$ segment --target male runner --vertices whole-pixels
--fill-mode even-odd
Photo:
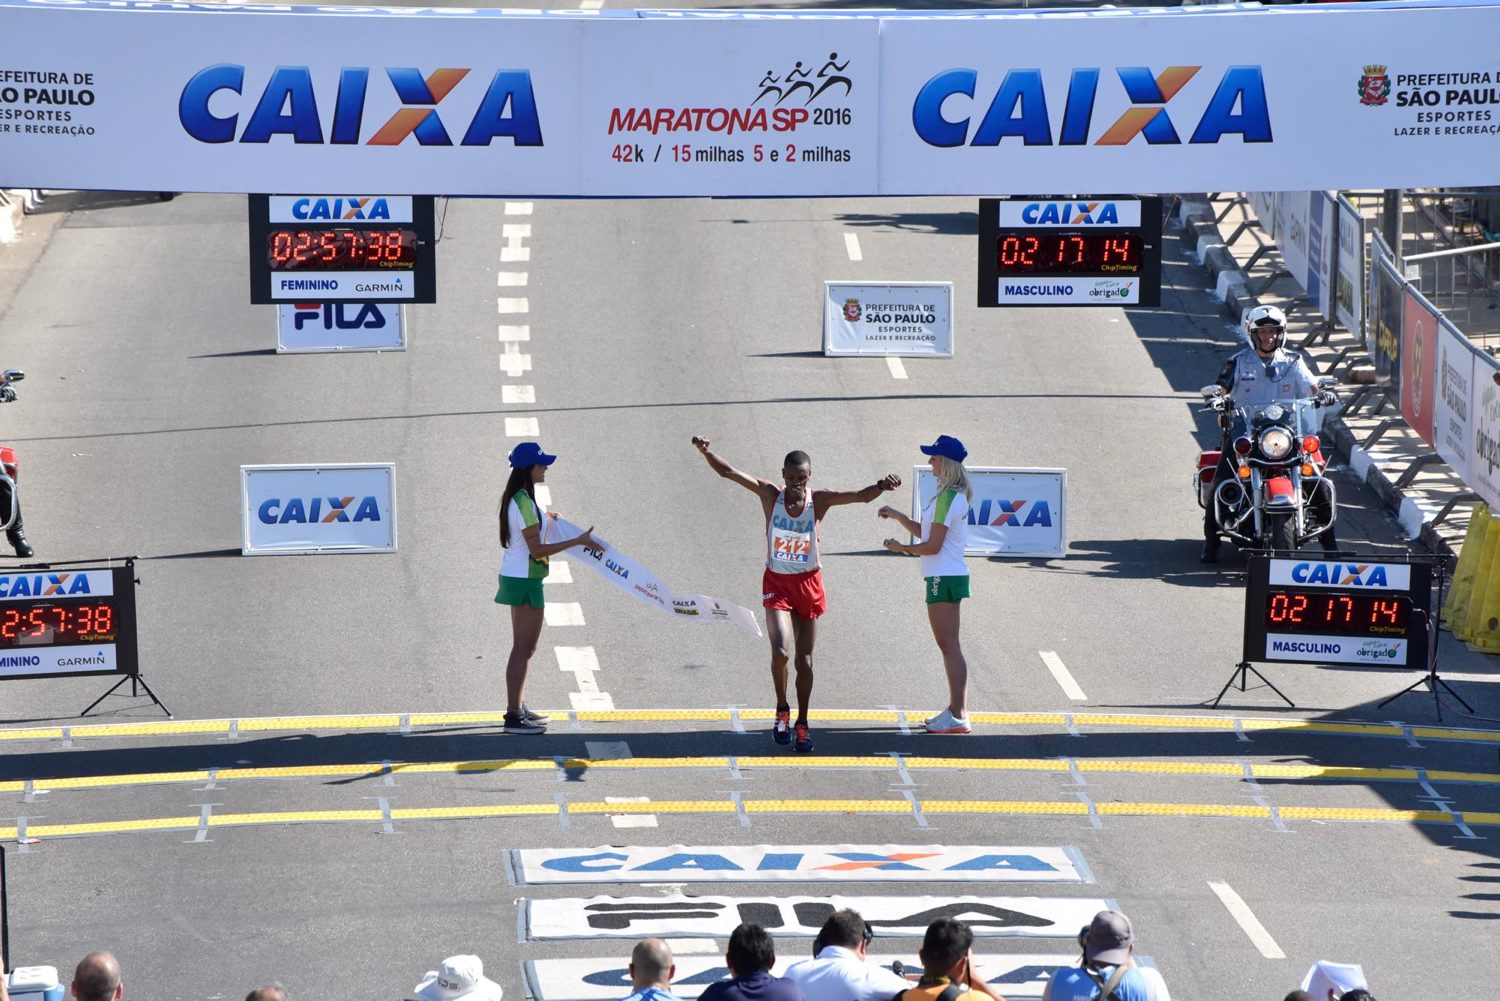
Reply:
[[[808,726],[808,705],[813,684],[812,661],[817,619],[827,610],[818,556],[822,517],[834,506],[869,502],[902,484],[899,476],[891,474],[861,491],[811,491],[811,461],[804,451],[787,453],[782,472],[784,487],[735,469],[709,449],[710,441],[696,436],[691,439],[715,472],[760,496],[766,520],[767,558],[762,590],[771,650],[771,669],[777,702],[773,737],[778,744],[792,743],[799,752],[810,752],[815,747]],[[793,726],[787,694],[789,647],[794,647],[798,714]]]

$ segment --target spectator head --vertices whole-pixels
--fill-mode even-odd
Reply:
[[[424,1001],[501,1001],[503,991],[500,985],[484,976],[482,960],[475,955],[455,955],[444,960],[437,971],[430,971],[421,983],[414,989],[416,996]]]
[[[969,928],[957,920],[944,918],[932,922],[927,928],[919,955],[926,975],[933,977],[948,977],[954,980],[966,979],[967,963],[974,937]]]
[[[78,1001],[117,1001],[124,996],[119,961],[110,953],[101,951],[88,954],[76,967],[73,981],[71,986],[73,995]]]
[[[288,996],[286,991],[278,982],[253,989],[246,997],[246,1001],[288,1001]]]
[[[1300,989],[1290,992],[1282,1001],[1315,1001],[1313,995],[1306,991]]]
[[[836,946],[854,951],[863,957],[873,934],[872,929],[856,911],[849,909],[843,909],[835,912],[827,918],[819,933],[819,940],[823,947]]]
[[[760,924],[742,923],[732,933],[729,939],[726,955],[726,960],[734,979],[741,979],[762,971],[769,971],[775,963],[774,943],[771,936]]]
[[[1343,993],[1340,997],[1339,1001],[1375,1001],[1374,996],[1367,990],[1363,988],[1356,988]]]
[[[648,938],[640,941],[633,947],[629,969],[633,987],[638,989],[653,986],[666,987],[675,975],[675,967],[672,954],[666,943],[658,938]]]
[[[1093,919],[1090,925],[1081,934],[1085,961],[1092,964],[1119,965],[1126,962],[1133,952],[1133,935],[1129,919],[1118,911],[1100,911]]]

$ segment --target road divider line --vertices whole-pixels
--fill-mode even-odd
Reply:
[[[509,404],[534,404],[536,400],[535,389],[533,385],[507,383],[502,385],[501,389],[502,403]]]
[[[513,378],[517,377],[522,373],[531,370],[532,365],[531,355],[521,352],[517,343],[513,342],[505,342],[499,358],[499,369],[509,377]]]
[[[567,561],[554,556],[549,559],[549,571],[545,580],[547,585],[564,584],[574,583],[571,571],[571,564]]]
[[[1286,959],[1285,954],[1243,899],[1226,883],[1209,881],[1208,886],[1219,899],[1236,922],[1247,935],[1262,955],[1269,959]]]
[[[893,356],[887,356],[885,360],[891,376],[896,379],[907,379],[908,377],[904,364],[901,358]]]
[[[504,224],[501,228],[501,233],[504,243],[500,251],[500,261],[505,262],[524,262],[530,260],[530,248],[523,243],[531,237],[531,224]]]
[[[851,262],[857,262],[862,261],[862,251],[857,234],[847,231],[844,235],[844,239],[846,250],[848,257]]]
[[[502,314],[520,314],[529,312],[529,297],[497,297],[497,304],[498,312]]]
[[[547,602],[544,608],[544,620],[547,626],[582,626],[586,624],[581,605],[576,602]]]
[[[527,285],[529,280],[529,276],[527,272],[513,272],[501,271],[497,273],[497,287],[523,287]]]
[[[504,417],[504,432],[507,437],[516,438],[516,437],[534,439],[540,436],[538,419],[531,417]]]
[[[500,324],[498,328],[498,339],[502,344],[509,343],[530,342],[530,324]]]
[[[507,215],[515,215],[530,216],[533,212],[533,203],[529,201],[521,202],[512,202],[508,201],[504,203],[504,213]]]
[[[1061,688],[1066,697],[1075,701],[1086,701],[1087,697],[1079,686],[1058,655],[1053,651],[1039,651],[1040,656],[1051,675]]]

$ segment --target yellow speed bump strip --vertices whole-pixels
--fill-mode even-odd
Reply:
[[[474,760],[429,762],[250,767],[0,781],[0,794],[180,784],[221,783],[237,780],[342,780],[391,776],[488,774],[497,772],[590,771],[640,771],[683,769],[728,769],[803,772],[835,769],[895,771],[903,766],[909,771],[975,771],[1068,774],[1074,769],[1086,774],[1205,777],[1325,782],[1420,782],[1424,774],[1413,768],[1299,764],[1101,759],[920,757],[874,755],[801,758],[763,756],[646,757],[618,759],[553,758]],[[1424,773],[1429,782],[1500,785],[1500,773],[1435,770]],[[645,813],[672,812],[655,801]],[[628,804],[615,804],[617,813],[629,812]]]
[[[407,732],[416,728],[440,728],[458,726],[501,726],[501,712],[436,712],[298,716],[96,724],[0,729],[0,741],[68,740],[213,735],[234,736],[249,733],[384,730]],[[1096,727],[1178,731],[1260,732],[1277,731],[1500,744],[1500,730],[1491,730],[1316,720],[1149,714],[1093,713],[1027,713],[971,712],[970,721],[982,725],[1024,727],[1083,728]],[[676,710],[547,711],[554,719],[597,724],[652,723],[727,723],[737,721],[768,722],[774,714],[769,710],[682,709]],[[924,713],[883,710],[821,710],[812,712],[813,723],[857,722],[897,724],[921,719]]]
[[[214,828],[353,823],[368,824],[387,822],[557,816],[563,807],[555,802],[391,809],[388,817],[378,809],[261,812],[132,819],[119,821],[27,826],[27,840],[97,835]],[[619,814],[636,810],[658,814],[731,815],[742,809],[748,814],[908,814],[915,804],[905,798],[888,800],[844,800],[816,799],[732,801],[728,800],[655,801],[643,804],[599,802],[566,803],[568,815]],[[1280,819],[1406,824],[1446,824],[1476,826],[1500,826],[1500,813],[1451,813],[1447,811],[1283,806],[1278,808]],[[1075,801],[929,800],[918,804],[925,814],[1013,816],[1087,816],[1089,805]],[[1188,817],[1250,819],[1271,819],[1271,807],[1241,804],[1123,803],[1098,803],[1094,812],[1103,817]],[[17,840],[17,827],[0,827],[0,842]]]

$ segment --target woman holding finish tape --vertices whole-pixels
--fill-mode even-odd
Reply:
[[[542,530],[548,515],[535,498],[535,486],[544,482],[547,469],[558,457],[545,453],[537,442],[520,442],[508,456],[511,472],[501,498],[499,514],[499,536],[503,554],[495,603],[510,606],[513,640],[506,669],[507,708],[504,718],[504,732],[512,734],[544,734],[547,718],[528,709],[524,701],[524,689],[530,661],[536,647],[544,621],[543,579],[548,575],[548,557],[575,546],[602,548],[591,536],[592,527],[573,539],[544,543]]]

